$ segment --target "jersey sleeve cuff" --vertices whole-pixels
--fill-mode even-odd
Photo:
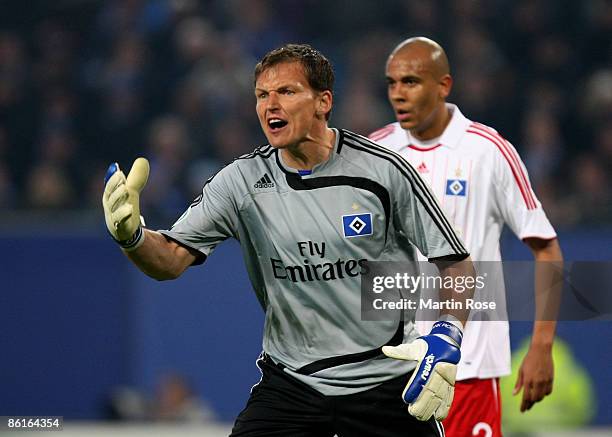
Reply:
[[[208,255],[199,248],[183,239],[177,236],[170,231],[164,230],[158,230],[158,232],[168,239],[173,241],[188,249],[193,252],[193,251],[197,252],[197,256],[195,261],[191,265],[195,266],[196,265],[200,265],[204,263]]]
[[[430,262],[447,261],[461,261],[469,257],[471,255],[470,254],[466,252],[467,253],[452,254],[428,258],[429,263]]]

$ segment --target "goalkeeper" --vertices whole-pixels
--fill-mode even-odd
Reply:
[[[416,262],[415,247],[440,267],[442,276],[471,276],[474,270],[466,250],[429,190],[415,171],[403,158],[354,133],[327,126],[333,102],[333,70],[327,58],[309,46],[290,44],[269,52],[255,67],[256,113],[269,143],[233,161],[205,183],[202,192],[169,230],[157,232],[143,228],[139,208],[139,194],[146,184],[149,168],[146,159],[137,159],[126,177],[116,164],[110,166],[102,199],[108,230],[132,262],[148,275],[159,280],[174,279],[192,265],[202,264],[220,242],[233,237],[240,241],[251,282],[266,315],[262,353],[257,363],[263,375],[233,426],[232,436],[432,436],[444,435],[439,421],[445,417],[450,407],[466,312],[450,309],[426,336],[417,337],[413,313],[378,322],[361,321],[360,273],[368,260]],[[463,301],[471,292],[458,293],[451,289],[442,291],[445,298]]]

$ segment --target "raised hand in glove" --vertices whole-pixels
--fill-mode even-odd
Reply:
[[[124,249],[128,251],[133,250],[140,246],[144,240],[144,234],[142,228],[143,221],[140,215],[139,196],[147,181],[149,173],[149,162],[142,157],[135,160],[127,178],[116,163],[110,165],[105,177],[105,187],[102,200],[107,228],[114,240]]]
[[[463,334],[461,328],[451,322],[439,321],[433,325],[430,334],[418,338],[413,342],[396,346],[385,346],[381,349],[385,355],[391,358],[410,361],[417,361],[417,365],[402,394],[402,398],[407,405],[409,413],[419,420],[426,421],[433,416],[438,420],[443,420],[448,414],[454,395],[454,387],[457,368],[461,355],[460,348]]]

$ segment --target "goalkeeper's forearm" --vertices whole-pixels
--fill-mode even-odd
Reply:
[[[470,311],[467,307],[466,303],[467,299],[472,299],[474,292],[474,287],[466,287],[460,291],[451,287],[440,289],[440,302],[460,302],[462,306],[448,306],[444,309],[440,311],[440,319],[443,320],[446,316],[450,316],[460,321],[465,328]],[[442,284],[466,284],[465,277],[475,277],[475,271],[474,266],[470,257],[461,261],[452,263],[445,263],[437,264],[443,279]],[[447,276],[453,279],[450,281],[444,280]],[[472,285],[475,282],[471,281]]]
[[[124,251],[125,255],[142,271],[149,276],[158,280],[165,280],[174,279],[180,276],[196,259],[195,254],[179,244],[173,241],[168,239],[158,232],[144,229],[145,236],[144,241],[138,248],[130,252]]]

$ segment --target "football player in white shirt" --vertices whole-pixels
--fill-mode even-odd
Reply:
[[[450,220],[463,238],[474,261],[501,261],[499,239],[505,223],[530,248],[536,261],[553,261],[559,268],[562,263],[562,255],[556,235],[530,185],[526,169],[513,146],[492,128],[467,119],[454,104],[445,103],[453,83],[445,51],[435,42],[420,36],[403,41],[396,47],[388,58],[386,69],[388,96],[398,121],[371,133],[370,139],[399,153],[413,165],[430,185]],[[507,321],[472,322],[466,328],[453,405],[444,424],[447,436],[501,436],[501,417],[499,389],[499,377],[510,373],[509,325]],[[514,390],[515,395],[523,390],[521,411],[525,411],[551,393],[553,385],[552,345],[556,326],[555,321],[535,319],[530,349],[522,362]],[[560,294],[560,282],[557,277],[548,275],[545,269],[535,269],[536,311],[545,306],[539,297],[552,290],[553,294]]]

